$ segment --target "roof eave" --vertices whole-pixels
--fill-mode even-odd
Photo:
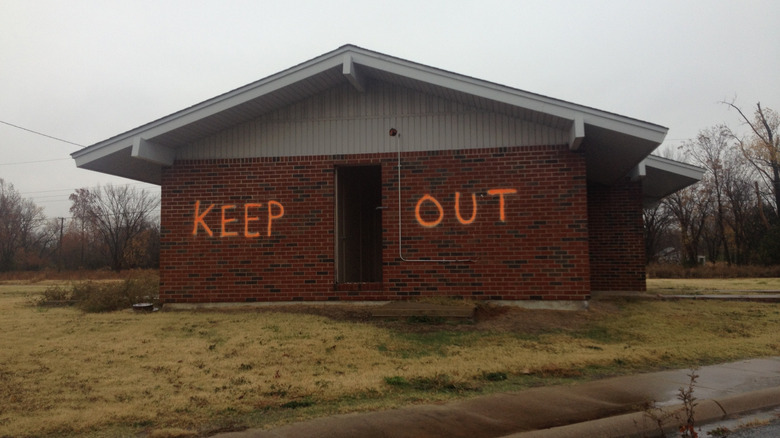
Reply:
[[[641,178],[644,198],[643,203],[646,208],[655,205],[668,195],[683,189],[700,181],[705,173],[705,169],[685,163],[661,157],[650,155],[640,163],[634,173],[634,178]]]
[[[153,142],[155,138],[172,131],[197,124],[205,119],[227,111],[239,105],[258,99],[334,68],[342,68],[344,79],[360,88],[360,69],[364,67],[383,71],[467,94],[571,121],[571,134],[570,148],[577,149],[589,132],[606,131],[620,133],[621,142],[601,142],[597,145],[607,157],[625,154],[626,160],[610,170],[614,175],[608,175],[613,181],[623,176],[662,142],[668,129],[658,125],[489,82],[389,56],[347,44],[335,50],[265,78],[113,137],[71,154],[78,167],[104,172],[117,167],[115,163],[99,164],[121,150],[130,150],[129,159],[146,161],[145,167],[156,166],[160,169],[172,163],[175,152]],[[144,144],[145,149],[137,147],[139,143]],[[590,173],[605,175],[602,171]]]

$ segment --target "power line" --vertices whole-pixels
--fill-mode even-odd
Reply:
[[[58,159],[37,160],[33,161],[16,162],[8,163],[0,163],[0,166],[12,165],[31,164],[36,163],[51,162],[56,161],[73,160],[70,158],[62,158]]]
[[[19,195],[24,195],[40,193],[63,192],[72,192],[79,189],[79,188],[67,188],[63,189],[49,189],[45,190],[35,191],[20,192]],[[107,184],[115,186],[113,187],[118,187],[138,185],[145,185],[156,186],[153,184],[142,182],[134,182],[130,183],[117,184],[109,183]],[[94,186],[83,187],[79,187],[81,188],[85,188],[89,190],[96,190],[103,186],[99,185],[92,185]]]
[[[0,123],[22,130],[38,135],[59,141],[83,148],[87,147],[86,146],[73,142],[66,140],[53,136],[37,131],[7,122],[0,120]]]

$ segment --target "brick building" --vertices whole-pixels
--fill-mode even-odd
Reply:
[[[645,290],[642,206],[697,181],[702,176],[699,168],[648,155],[661,143],[668,129],[657,125],[433,68],[348,45],[279,73],[73,153],[79,167],[161,185],[161,299],[167,303],[390,300],[429,295],[477,299],[536,301],[554,300],[576,304],[588,300],[592,290]]]

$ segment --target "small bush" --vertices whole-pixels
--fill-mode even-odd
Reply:
[[[125,307],[123,298],[117,293],[115,284],[86,281],[87,282],[76,283],[72,286],[74,300],[77,300],[77,307],[86,312],[100,312],[116,310],[121,307]]]
[[[74,302],[72,296],[72,290],[68,287],[61,285],[54,285],[46,288],[42,294],[30,297],[29,301],[32,305],[44,307],[59,306],[72,305]]]
[[[62,302],[72,301],[72,290],[69,290],[67,287],[59,285],[54,285],[48,287],[43,293],[42,301],[47,303]]]
[[[44,306],[71,304],[75,303],[77,307],[86,312],[105,312],[129,308],[134,304],[144,302],[152,302],[157,299],[159,291],[159,279],[157,275],[149,273],[129,278],[122,281],[87,281],[74,283],[68,286],[57,285],[48,287],[41,296],[32,301],[35,305]]]
[[[74,284],[73,289],[73,299],[78,301],[78,307],[85,312],[105,312],[129,308],[134,304],[142,302],[148,302],[156,299],[159,291],[159,278],[155,275],[144,275],[139,277],[129,278],[120,282],[96,282],[90,281]]]

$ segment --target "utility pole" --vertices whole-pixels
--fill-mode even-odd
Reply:
[[[63,260],[62,254],[62,250],[64,223],[65,218],[63,217],[59,217],[60,221],[60,226],[59,247],[58,249],[59,257],[58,272],[60,272],[62,268]]]

